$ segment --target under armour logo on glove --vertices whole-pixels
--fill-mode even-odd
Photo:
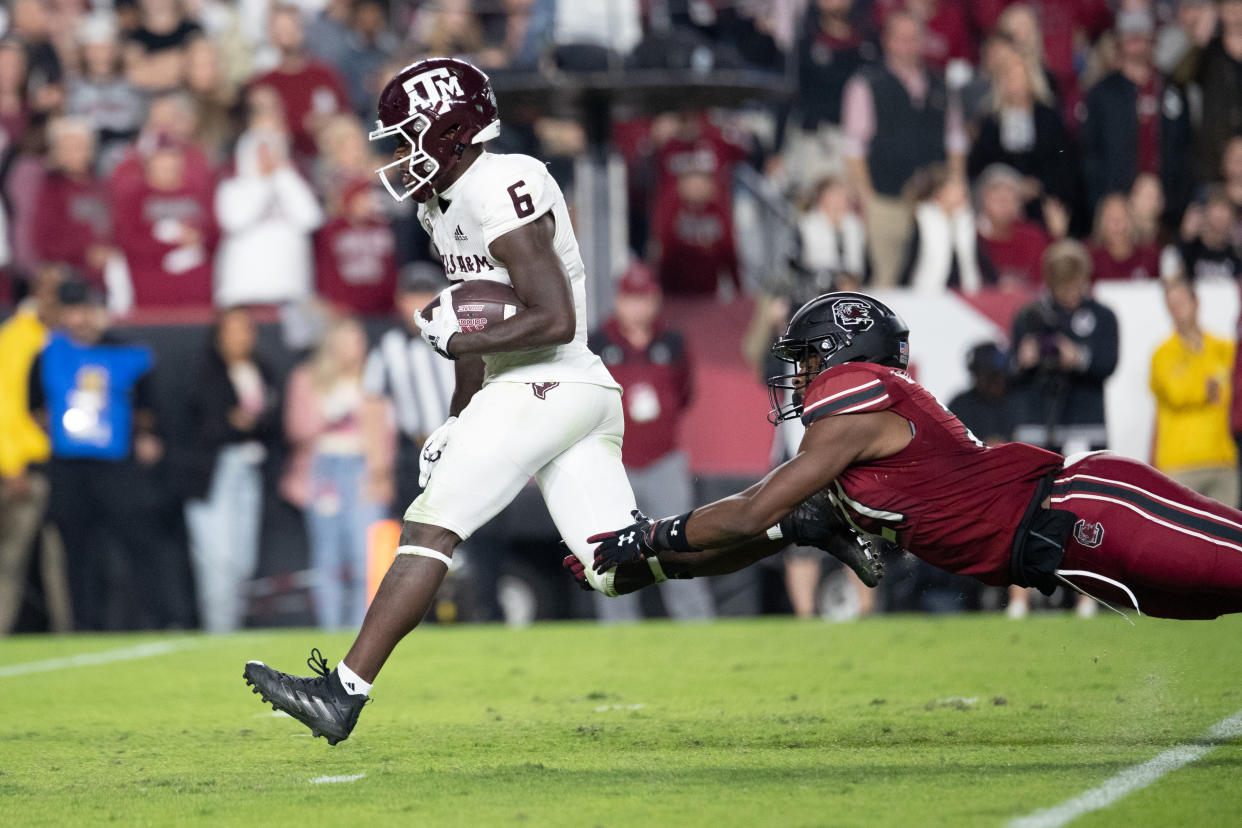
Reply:
[[[656,555],[657,551],[647,541],[656,522],[645,516],[639,509],[631,510],[631,516],[636,520],[633,524],[613,531],[596,534],[586,539],[588,543],[599,544],[595,552],[593,567],[598,573],[619,565],[640,560]]]

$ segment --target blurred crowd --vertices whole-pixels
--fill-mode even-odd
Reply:
[[[200,604],[197,614],[152,604],[143,623],[232,629],[242,621],[239,587],[256,569],[260,469],[280,455],[281,495],[304,511],[318,621],[328,627],[355,624],[365,600],[358,570],[368,523],[417,492],[417,448],[444,417],[448,377],[405,324],[373,320],[409,316],[445,282],[411,206],[386,199],[373,172],[390,148],[367,142],[377,91],[397,69],[427,54],[467,57],[501,80],[515,73],[666,71],[673,78],[727,69],[783,80],[791,93],[731,109],[616,110],[610,140],[627,173],[626,239],[640,276],[615,274],[630,293],[711,302],[755,301],[745,347],[758,373],[766,346],[798,303],[831,287],[1010,292],[1021,299],[1010,340],[972,351],[973,395],[953,407],[984,440],[1023,439],[1066,451],[1106,446],[1102,387],[1117,364],[1117,319],[1091,295],[1099,280],[1163,280],[1177,334],[1152,363],[1164,447],[1210,432],[1190,453],[1156,454],[1161,466],[1226,502],[1237,502],[1232,345],[1198,329],[1196,287],[1242,277],[1242,0],[139,0],[8,0],[0,11],[0,309],[0,408],[0,633],[12,622],[29,550],[48,513],[64,540],[38,544],[46,589],[50,623],[100,629],[118,622],[89,585],[109,577],[89,530],[109,527],[132,556],[125,566],[159,580],[164,527],[186,535]],[[114,318],[141,320],[212,319],[208,345],[187,364],[181,427],[195,445],[169,445],[146,376],[150,349],[111,330]],[[543,157],[573,200],[575,160],[589,150],[584,124],[526,107],[502,108],[505,130],[493,149]],[[614,319],[600,320],[594,341],[618,359],[666,368],[677,319],[646,323],[627,346]],[[738,201],[740,174],[746,172],[795,239],[776,267],[747,262],[763,228]],[[661,389],[651,420],[668,417],[635,469],[680,463],[666,443],[690,397]],[[256,320],[279,319],[291,366],[266,365],[255,345]],[[115,372],[104,379],[73,374],[84,348],[115,347]],[[673,379],[638,374],[643,388],[689,387],[689,366]],[[150,500],[115,481],[150,471]],[[794,608],[810,613],[806,587],[790,576]],[[176,493],[170,512],[156,494]]]

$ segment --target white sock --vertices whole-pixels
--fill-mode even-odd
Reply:
[[[372,684],[363,680],[342,661],[338,664],[336,669],[339,678],[343,686],[350,695],[368,695],[371,688]]]

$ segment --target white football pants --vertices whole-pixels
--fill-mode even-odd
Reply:
[[[536,480],[555,525],[574,555],[586,566],[592,585],[599,588],[599,577],[593,572],[593,548],[585,542],[588,536],[631,524],[635,500],[620,457],[624,422],[620,390],[586,383],[563,383],[545,389],[528,383],[496,381],[487,384],[474,396],[450,431],[448,442],[424,492],[406,510],[405,520],[438,526],[450,530],[464,540],[509,504],[532,477]]]

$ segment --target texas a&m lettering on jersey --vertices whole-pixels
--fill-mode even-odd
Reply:
[[[1061,464],[1061,456],[1028,445],[1015,443],[986,448],[928,392],[902,370],[866,363],[847,363],[824,370],[812,383],[804,396],[803,421],[808,427],[828,417],[891,411],[907,421],[912,435],[908,446],[892,456],[849,466],[829,489],[848,520],[867,531],[888,536],[927,561],[948,571],[972,575],[989,584],[1004,585],[1009,582],[1009,564],[1014,534],[1041,478]]]
[[[478,254],[468,255],[459,255],[441,253],[440,258],[445,274],[451,278],[460,274],[470,273],[477,274],[496,270],[495,266],[483,256]]]

